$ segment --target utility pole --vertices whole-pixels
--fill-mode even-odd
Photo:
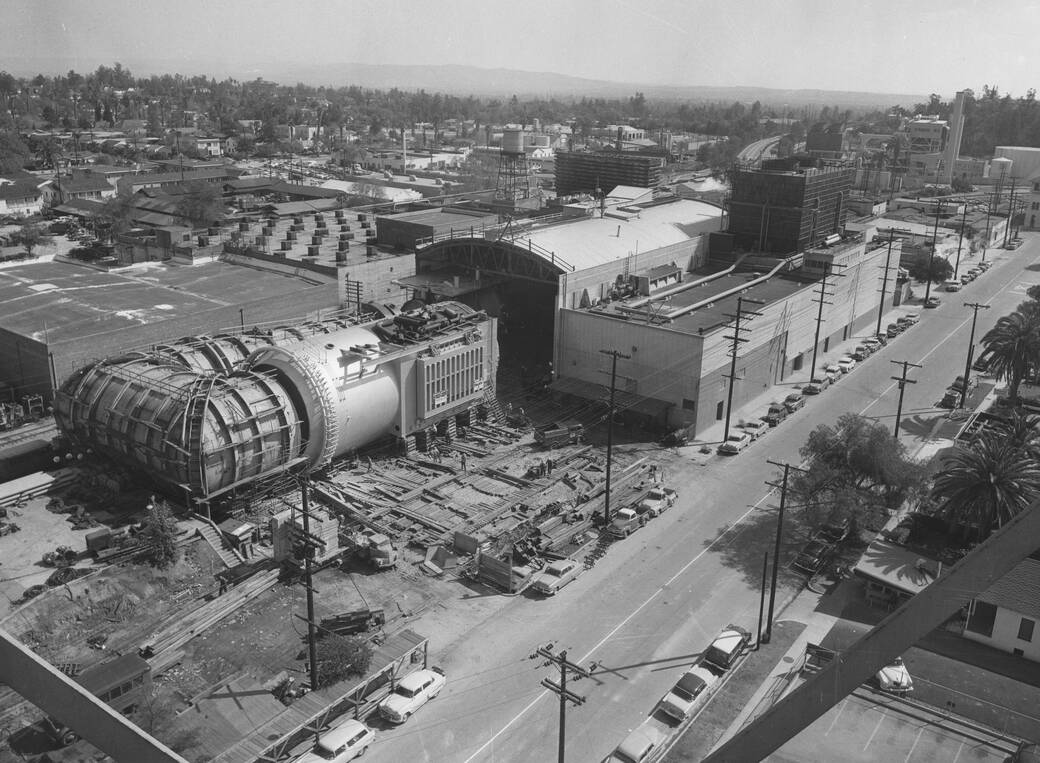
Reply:
[[[1016,179],[1013,175],[1012,179],[1009,200],[1009,205],[1007,223],[1004,236],[1003,243],[1004,248],[1006,248],[1008,243],[1012,224],[1013,214],[1015,199],[1015,193]]]
[[[990,309],[989,305],[978,303],[964,303],[965,307],[973,308],[973,316],[968,347],[964,374],[960,400],[960,407],[964,409],[967,393],[969,376],[971,369],[974,347],[974,338],[978,313],[979,309]]]
[[[820,289],[818,293],[818,311],[813,345],[812,364],[810,372],[810,379],[816,378],[818,353],[821,327],[823,322],[823,314],[824,306],[832,304],[826,300],[826,297],[831,296],[827,291],[827,279],[830,274],[830,268],[834,266],[834,263],[824,263],[824,274],[820,284]]]
[[[767,481],[766,484],[780,490],[780,500],[778,512],[772,573],[768,610],[764,634],[760,638],[761,643],[770,643],[774,613],[775,598],[777,585],[781,542],[782,536],[783,522],[790,471],[793,469],[804,472],[805,470],[787,463],[778,462],[766,459],[768,463],[783,469],[783,476],[780,484]]]
[[[559,718],[558,763],[565,763],[566,713],[568,701],[577,706],[581,706],[586,700],[585,696],[578,695],[567,689],[568,673],[576,673],[577,679],[589,677],[591,672],[567,660],[567,650],[560,651],[559,655],[553,654],[551,644],[537,650],[536,654],[546,659],[548,664],[557,664],[560,671],[559,683],[544,677],[540,683],[558,696],[560,701]]]
[[[958,243],[958,247],[953,276],[955,280],[959,278],[959,265],[965,226],[966,224],[967,202],[968,201],[964,200],[964,208],[962,214],[962,219],[959,234]]]
[[[933,262],[937,250],[938,242],[937,232],[940,214],[943,204],[943,200],[936,198],[936,211],[935,222],[933,232],[933,244],[929,255],[927,272],[926,277],[926,290],[923,303],[927,304],[930,295],[930,291],[932,280]]]
[[[609,410],[605,493],[604,512],[604,525],[608,525],[611,519],[610,510],[613,433],[615,410],[616,371],[618,358],[630,359],[631,355],[623,354],[616,350],[600,350],[601,354],[612,356]]]
[[[768,564],[769,554],[766,550],[763,555],[763,563],[761,584],[760,591],[760,603],[758,617],[758,627],[756,633],[756,642],[755,647],[756,651],[760,648],[762,641],[762,629],[764,609],[766,585],[768,570]]]
[[[893,437],[898,440],[902,411],[905,386],[907,383],[916,384],[915,380],[908,379],[906,375],[908,367],[923,368],[923,366],[906,361],[893,361],[891,363],[902,366],[902,375],[890,377],[898,382],[899,390],[899,396],[895,423]]]
[[[986,212],[986,236],[983,245],[981,262],[985,262],[987,250],[990,243],[991,231],[990,223],[991,219],[991,215],[993,210],[992,197],[988,201]]]
[[[890,263],[890,258],[894,240],[894,229],[890,229],[890,235],[889,239],[883,278],[876,329],[875,334],[880,335],[883,315],[885,310],[885,301]]]
[[[736,368],[740,343],[750,341],[742,336],[740,332],[749,330],[741,327],[741,316],[750,316],[754,317],[761,316],[762,313],[751,311],[743,311],[743,304],[747,302],[759,305],[765,304],[762,300],[751,299],[742,297],[737,297],[737,310],[735,316],[726,315],[734,319],[734,332],[732,336],[724,336],[725,339],[731,339],[733,343],[730,350],[731,360],[730,372],[728,376],[729,381],[723,442],[728,441],[730,430],[733,394],[736,378]]]

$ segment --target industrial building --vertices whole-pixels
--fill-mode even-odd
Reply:
[[[212,337],[202,336],[102,360],[79,369],[64,382],[55,399],[55,416],[60,429],[72,440],[123,463],[134,464],[168,487],[196,501],[208,501],[236,488],[296,468],[307,471],[319,470],[334,459],[384,436],[413,442],[443,421],[450,432],[456,415],[468,416],[473,407],[493,394],[497,357],[494,319],[455,302],[397,314],[385,308],[382,315],[353,321],[338,319]]]
[[[555,159],[555,183],[557,195],[564,196],[581,193],[594,193],[607,191],[618,185],[652,188],[659,184],[663,160],[659,157],[624,154],[612,152],[571,152],[557,152]]]
[[[733,250],[764,252],[785,255],[797,253],[840,231],[848,214],[847,202],[856,171],[850,167],[825,165],[816,160],[807,161],[793,158],[764,162],[760,169],[738,168],[731,174],[732,193],[728,201],[728,236]],[[724,237],[718,235],[719,246],[723,245]]]
[[[860,331],[871,329],[879,311],[880,287],[888,257],[887,244],[872,242],[870,236],[851,236],[832,246],[820,247],[789,258],[748,257],[735,259],[732,265],[707,273],[686,274],[658,269],[648,274],[637,290],[601,304],[560,309],[556,392],[582,398],[605,398],[610,384],[612,358],[600,350],[616,350],[627,356],[618,358],[616,384],[619,402],[644,424],[686,430],[694,436],[725,416],[731,364],[733,322],[738,298],[762,301],[752,307],[758,315],[743,322],[732,402],[733,411],[774,385],[795,379],[809,380],[818,319],[821,315],[818,350],[821,354]],[[842,277],[829,279],[821,314],[819,279],[826,268],[829,273],[841,272]],[[898,244],[891,253],[890,300],[898,258]],[[756,272],[746,272],[753,260]]]

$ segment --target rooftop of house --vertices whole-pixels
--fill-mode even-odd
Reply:
[[[869,546],[853,569],[853,573],[914,596],[941,575],[941,564],[936,560],[924,557],[918,552],[887,541],[875,540]]]
[[[1013,611],[1023,616],[1040,620],[1040,551],[1022,561],[983,594],[978,597],[979,599]]]

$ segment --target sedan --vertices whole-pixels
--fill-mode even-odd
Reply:
[[[535,577],[531,585],[534,590],[545,595],[555,595],[558,591],[577,578],[584,568],[582,564],[572,559],[555,560]]]
[[[839,380],[843,374],[842,368],[837,363],[832,363],[824,366],[824,371],[827,378],[833,383]]]
[[[794,568],[809,574],[816,574],[826,564],[833,552],[833,546],[825,541],[818,539],[811,539],[797,556],[793,564]]]
[[[926,308],[931,309],[937,308],[941,304],[941,300],[938,297],[930,296],[925,302],[923,306]]]
[[[784,400],[784,404],[788,411],[792,413],[803,407],[805,403],[804,397],[798,393],[790,393]]]
[[[829,377],[825,376],[821,379],[817,378],[812,379],[809,383],[805,384],[802,389],[802,393],[806,395],[816,395],[827,389],[831,383]]]
[[[435,668],[418,670],[401,679],[394,690],[378,704],[378,712],[383,718],[392,723],[398,724],[406,722],[424,704],[438,695],[446,684],[446,678],[441,670]]]
[[[678,681],[662,699],[659,706],[663,713],[680,722],[686,720],[697,703],[707,689],[717,681],[717,675],[705,667],[698,665],[685,672]]]
[[[848,373],[856,367],[856,360],[852,357],[848,355],[844,355],[837,361],[837,365],[843,373]]]
[[[887,333],[879,333],[874,338],[877,343],[882,347],[887,345],[889,337],[888,337]]]
[[[726,441],[719,446],[718,451],[720,454],[733,455],[738,454],[750,445],[751,441],[750,435],[745,432],[730,434]]]

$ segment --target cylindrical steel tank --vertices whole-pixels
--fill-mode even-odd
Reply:
[[[504,129],[501,145],[501,150],[503,154],[524,154],[524,134],[522,130],[516,129]]]
[[[66,381],[55,400],[55,417],[62,430],[88,440],[97,450],[117,460],[133,462],[168,483],[202,497],[285,467],[299,454],[302,428],[289,392],[264,375],[244,371],[231,374],[201,374],[157,356],[131,356],[86,367]]]
[[[354,326],[312,337],[290,346],[262,348],[253,353],[247,363],[248,368],[259,373],[271,375],[286,389],[290,389],[304,422],[305,454],[313,469],[323,466],[332,458],[356,449],[385,434],[390,428],[399,409],[400,397],[397,380],[378,364],[378,357],[365,358],[365,345],[379,347],[379,338],[366,328]],[[349,394],[340,392],[349,386]]]

